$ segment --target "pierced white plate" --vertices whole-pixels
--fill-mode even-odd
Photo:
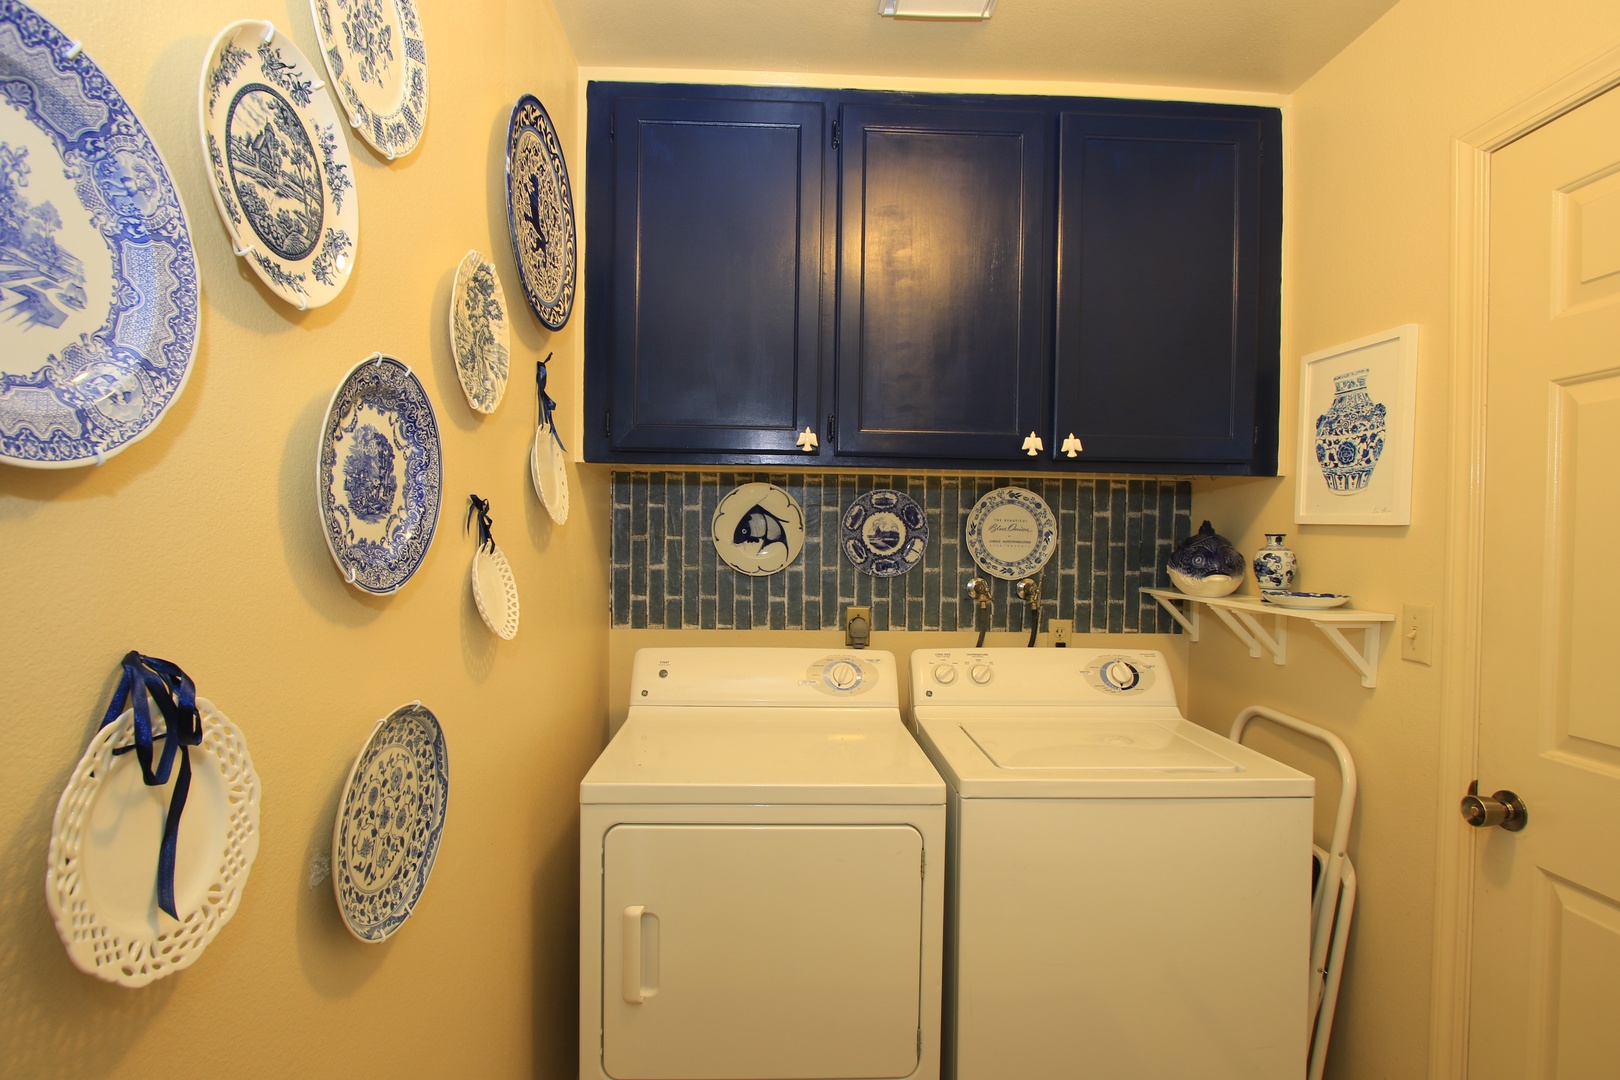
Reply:
[[[504,295],[494,264],[475,250],[470,250],[458,266],[451,295],[449,321],[452,350],[459,380],[469,404],[476,412],[492,414],[502,399],[507,386],[509,362],[509,326]]]
[[[569,514],[570,502],[564,455],[557,444],[550,427],[543,424],[538,426],[530,457],[531,478],[535,491],[555,524],[565,524]]]
[[[735,570],[750,576],[766,576],[784,569],[797,558],[806,540],[803,509],[788,491],[769,483],[754,482],[737,486],[724,496],[717,507],[711,522],[712,539],[720,558]]]
[[[498,547],[492,552],[481,546],[475,554],[471,567],[470,577],[473,597],[480,616],[491,631],[504,640],[512,640],[519,627],[519,596],[510,564]]]
[[[311,10],[327,69],[336,85],[336,93],[358,135],[390,160],[408,153],[418,144],[426,121],[428,84],[425,46],[414,0],[311,0]]]
[[[224,27],[205,55],[199,90],[199,111],[203,154],[211,173],[213,198],[235,251],[279,297],[302,310],[331,302],[347,284],[357,252],[359,213],[351,158],[325,83],[288,35],[279,35],[268,21],[243,20]]]
[[[147,788],[133,752],[114,756],[113,749],[134,743],[133,709],[99,730],[80,759],[58,803],[49,846],[46,891],[49,908],[72,963],[89,974],[128,987],[139,987],[191,965],[235,913],[258,849],[261,787],[241,731],[207,699],[197,698],[203,742],[189,748],[192,782],[179,826],[174,885],[178,922],[158,909],[156,889],[158,855],[178,761],[169,785]]]
[[[1056,519],[1043,499],[1027,489],[1009,486],[992,490],[976,502],[969,515],[966,528],[966,543],[974,562],[987,573],[1004,580],[1017,580],[1039,573],[1050,559],[1058,541]]]
[[[449,779],[447,749],[442,729],[432,711],[414,701],[377,722],[352,767],[341,798],[333,833],[332,878],[336,900],[345,925],[361,942],[378,943],[393,935],[410,915],[424,891],[436,857],[446,817]]]
[[[1262,600],[1280,607],[1300,609],[1326,609],[1338,607],[1348,603],[1351,598],[1348,594],[1297,592],[1273,590],[1262,590]]]

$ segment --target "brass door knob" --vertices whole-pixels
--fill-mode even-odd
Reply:
[[[1518,832],[1526,826],[1528,813],[1524,802],[1510,790],[1499,790],[1491,796],[1481,796],[1477,794],[1478,784],[1477,778],[1470,785],[1468,792],[1461,801],[1460,810],[1466,822],[1474,828],[1500,827],[1507,831]]]

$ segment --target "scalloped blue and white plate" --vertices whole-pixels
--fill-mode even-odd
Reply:
[[[507,143],[507,207],[513,251],[527,300],[542,324],[554,332],[564,328],[574,303],[577,256],[575,216],[566,163],[554,125],[542,104],[530,94],[520,97],[511,117]]]
[[[895,577],[919,565],[929,540],[929,528],[923,510],[909,495],[895,489],[877,489],[858,496],[842,516],[840,545],[848,561],[864,572],[875,577]]]
[[[336,111],[316,70],[292,40],[266,21],[243,20],[224,27],[205,55],[199,90],[200,133],[214,200],[234,249],[277,296],[300,309],[322,306],[335,298],[347,284],[358,249],[359,215],[352,163]]]
[[[147,131],[103,71],[55,25],[21,2],[0,0],[0,218],[9,223],[0,242],[0,462],[36,468],[62,468],[99,463],[150,433],[181,394],[192,368],[199,333],[200,279],[189,224],[169,171]]]
[[[389,160],[410,153],[416,146],[425,127],[428,95],[427,58],[419,18],[413,0],[311,0],[311,8],[326,67],[336,86],[336,94],[357,134]]]
[[[448,755],[443,731],[435,715],[419,702],[411,702],[378,721],[356,759],[346,782],[334,828],[331,863],[334,892],[345,925],[361,942],[381,943],[399,929],[419,902],[433,867],[446,819],[449,781]]]
[[[1027,489],[1009,486],[992,490],[976,502],[969,515],[966,530],[966,543],[974,562],[987,573],[1004,580],[1017,580],[1039,573],[1050,559],[1058,541],[1056,519],[1043,499]]]
[[[750,576],[766,576],[783,570],[795,560],[802,549],[806,535],[803,509],[790,493],[778,486],[762,482],[753,482],[736,486],[720,500],[711,522],[712,539],[721,560],[733,569]]]
[[[409,367],[394,357],[376,354],[354,366],[333,394],[322,426],[316,486],[325,539],[338,568],[350,584],[372,594],[390,594],[402,587],[420,567],[433,540],[441,506],[442,453],[435,413],[424,388]]]

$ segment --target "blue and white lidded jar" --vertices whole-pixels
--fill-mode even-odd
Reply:
[[[1257,553],[1252,564],[1257,586],[1263,591],[1268,589],[1290,590],[1297,570],[1297,555],[1283,544],[1285,534],[1268,534],[1266,545]]]

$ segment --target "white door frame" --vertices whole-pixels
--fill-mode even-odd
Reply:
[[[1531,95],[1485,123],[1453,139],[1452,310],[1451,492],[1448,510],[1447,624],[1440,722],[1437,867],[1429,1067],[1430,1080],[1451,1080],[1467,1076],[1468,1032],[1475,832],[1463,822],[1457,807],[1477,764],[1484,506],[1485,384],[1487,352],[1490,157],[1495,151],[1620,84],[1620,47],[1616,47]]]

